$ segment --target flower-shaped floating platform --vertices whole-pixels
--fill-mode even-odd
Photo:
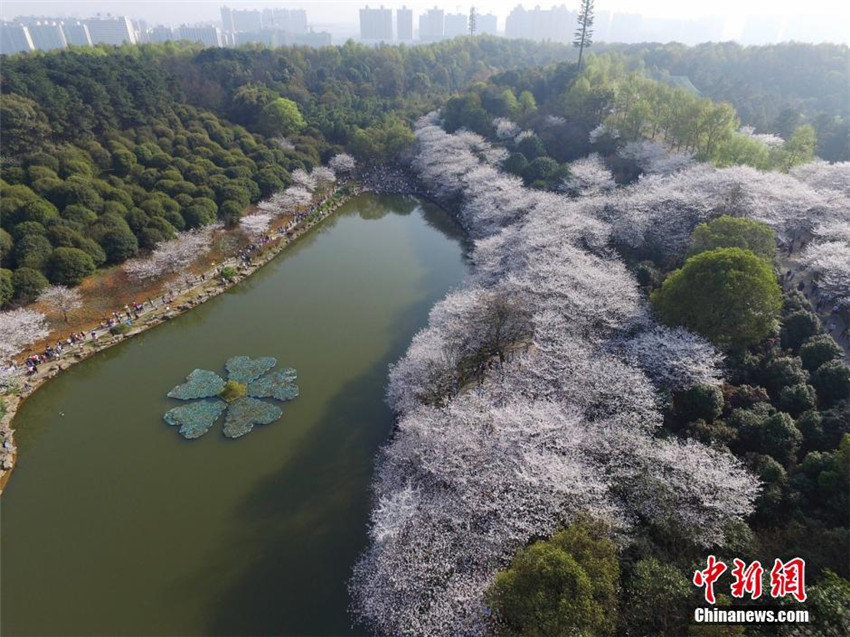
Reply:
[[[227,382],[213,371],[196,369],[187,376],[187,382],[172,389],[167,395],[172,398],[191,402],[171,409],[163,416],[168,425],[179,426],[179,433],[189,439],[197,438],[207,433],[222,413],[226,412],[223,428],[224,435],[235,439],[250,432],[256,424],[271,424],[282,416],[281,408],[260,398],[273,398],[279,401],[292,400],[299,395],[296,379],[296,370],[289,368],[271,371],[277,363],[276,358],[266,357],[251,359],[245,356],[236,356],[226,361]]]

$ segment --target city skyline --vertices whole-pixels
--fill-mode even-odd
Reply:
[[[363,32],[360,17],[367,6],[365,2],[270,2],[247,0],[216,2],[201,0],[174,3],[85,0],[81,2],[61,2],[54,0],[38,0],[26,3],[13,0],[2,3],[0,17],[7,21],[16,17],[41,16],[54,20],[92,18],[97,14],[128,17],[149,27],[158,27],[160,34],[167,33],[168,28],[213,25],[229,32],[221,9],[228,6],[234,14],[259,15],[274,12],[303,14],[302,23],[297,30],[288,25],[283,31],[302,34],[308,31],[328,31],[335,45],[351,38],[366,41],[427,41],[460,35],[471,6],[420,2],[389,2],[368,5],[373,10],[383,6],[390,14],[388,32],[386,22],[378,38],[375,32]],[[644,2],[639,8],[616,1],[597,4],[596,40],[609,42],[678,41],[688,44],[710,41],[736,40],[745,44],[761,44],[788,40],[809,41],[850,42],[850,9],[829,0],[812,0],[812,12],[794,19],[788,18],[791,3],[768,3],[752,0],[735,3],[738,10],[731,19],[703,14],[696,19],[696,12],[673,11],[662,18],[652,16],[658,8],[670,5],[664,0]],[[578,7],[577,1],[561,3],[539,3],[493,2],[475,7],[486,28],[479,22],[477,33],[497,33],[511,37],[527,37],[565,42],[571,39],[569,31]],[[402,7],[411,12],[413,35],[409,38],[405,16],[402,36],[398,35],[398,12]],[[272,46],[290,43],[284,38],[243,38],[225,44],[239,44],[249,41],[260,41]],[[819,19],[817,10],[834,10],[836,19]],[[773,8],[770,14],[747,18],[750,11]],[[435,9],[442,14],[440,27],[428,15]],[[169,6],[168,20],[157,20],[161,7]],[[518,19],[536,12],[550,17]],[[717,8],[730,4],[725,0],[712,4],[716,14]],[[239,30],[260,33],[259,21],[257,28]],[[187,8],[191,10],[191,18],[182,19]],[[522,29],[515,27],[519,22],[528,22]],[[625,6],[632,8],[626,12],[618,9]],[[329,16],[328,7],[336,7]]]

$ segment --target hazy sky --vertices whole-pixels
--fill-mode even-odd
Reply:
[[[218,20],[220,5],[244,8],[261,8],[275,6],[307,9],[309,23],[328,24],[357,23],[357,10],[368,3],[361,0],[324,0],[297,2],[273,2],[260,0],[12,0],[1,0],[0,12],[5,19],[20,15],[37,15],[87,17],[99,12],[116,14],[145,19],[151,23],[176,24]],[[727,20],[726,30],[731,38],[748,15],[773,16],[787,20],[798,14],[828,16],[833,25],[837,21],[846,25],[846,31],[850,33],[850,2],[846,0],[807,0],[803,2],[783,0],[713,0],[709,3],[684,0],[596,0],[596,10],[638,13],[650,17],[694,18],[708,16],[721,16]],[[376,0],[369,0],[370,6],[400,7],[404,4],[417,10],[423,10],[436,4],[448,12],[468,12],[470,5],[474,3],[481,13],[493,12],[499,16],[499,28],[504,29],[504,19],[513,7],[521,3],[516,0],[494,0],[470,2],[460,2],[456,0],[391,2]],[[564,4],[571,9],[577,8],[579,0],[525,0],[524,7],[530,8],[538,4],[543,7]]]

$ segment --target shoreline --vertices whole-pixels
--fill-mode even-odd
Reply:
[[[200,282],[175,295],[170,302],[155,306],[140,314],[136,324],[124,334],[113,335],[108,330],[102,330],[96,341],[86,341],[69,352],[69,358],[42,363],[44,370],[35,376],[25,376],[25,388],[20,393],[0,396],[6,411],[0,419],[0,434],[5,454],[0,463],[0,497],[4,491],[17,463],[18,453],[14,438],[13,420],[21,405],[52,378],[74,365],[139,334],[161,325],[232,288],[272,261],[292,244],[318,226],[356,196],[377,190],[367,185],[362,185],[354,180],[340,186],[292,229],[292,235],[281,234],[277,244],[256,255],[246,270],[239,268],[240,258],[233,257],[213,268],[212,273],[207,272]],[[237,267],[237,275],[225,283],[215,274],[216,270],[228,266]],[[344,188],[349,188],[348,192],[314,218],[310,219],[329,200]]]

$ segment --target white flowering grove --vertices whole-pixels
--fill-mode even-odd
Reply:
[[[47,326],[45,314],[27,309],[16,309],[0,313],[0,361],[7,361],[23,351],[28,346],[48,336],[50,332]]]
[[[569,163],[569,176],[564,181],[563,190],[574,196],[588,196],[604,194],[613,191],[616,185],[612,174],[605,166],[598,154],[593,154],[587,157]]]
[[[583,511],[608,520],[624,533],[636,526],[656,522],[671,524],[706,546],[723,543],[725,524],[749,514],[759,484],[732,456],[697,443],[656,438],[661,422],[659,387],[684,388],[697,383],[717,384],[722,359],[710,345],[690,333],[658,327],[651,319],[634,278],[608,246],[613,233],[605,211],[610,196],[571,197],[529,190],[487,164],[485,142],[470,133],[448,135],[431,121],[420,122],[414,167],[433,197],[451,205],[474,241],[474,270],[466,284],[432,308],[428,326],[416,335],[406,355],[391,368],[387,397],[399,416],[397,432],[378,458],[369,546],[356,566],[352,582],[353,605],[360,618],[380,634],[439,635],[483,635],[488,630],[483,595],[496,573],[507,566],[518,548],[548,535]]]
[[[333,171],[338,174],[349,175],[354,172],[356,165],[356,161],[351,155],[344,153],[340,153],[331,158],[328,164]]]
[[[270,214],[261,212],[240,218],[240,229],[251,238],[257,238],[266,234],[274,217]]]
[[[209,226],[181,233],[174,239],[162,242],[157,245],[151,254],[146,257],[128,261],[123,268],[131,280],[144,281],[184,270],[190,265],[201,255],[207,252],[212,246],[213,233],[222,226],[215,224]]]

